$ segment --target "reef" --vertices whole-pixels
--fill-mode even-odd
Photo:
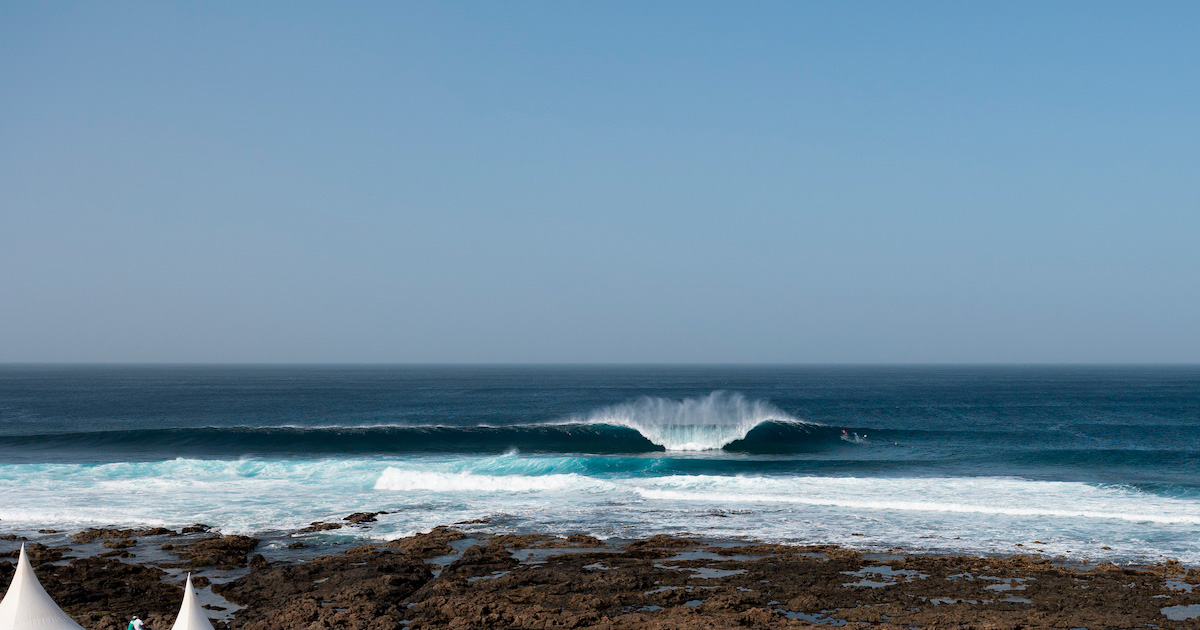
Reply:
[[[206,531],[91,530],[75,535],[94,549],[129,552],[135,558],[153,545],[168,552],[156,561],[80,554],[76,547],[26,543],[37,574],[52,597],[88,630],[119,630],[133,613],[140,614],[150,628],[169,628],[180,599],[179,572],[188,567],[208,600],[215,627],[232,630],[296,629],[395,630],[521,628],[525,629],[812,628],[835,626],[884,630],[943,628],[1010,630],[1029,628],[1196,628],[1200,621],[1200,569],[1169,561],[1150,566],[1080,565],[1033,555],[989,557],[870,553],[836,546],[796,546],[664,536],[628,541],[603,541],[586,534],[488,534],[441,526],[429,532],[376,545],[343,546],[330,553],[299,557],[253,555],[260,542],[252,538],[215,535]],[[0,589],[7,586],[13,571],[11,562],[0,561]],[[94,542],[139,541],[102,546]]]

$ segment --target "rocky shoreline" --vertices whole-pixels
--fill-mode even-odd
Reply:
[[[375,515],[361,512],[344,518],[344,523],[314,523],[284,548],[288,554],[271,553],[257,538],[217,534],[203,524],[181,529],[92,529],[61,537],[61,543],[34,541],[25,543],[39,579],[58,604],[89,630],[122,630],[132,614],[140,614],[150,630],[169,629],[179,605],[183,572],[190,572],[216,628],[235,630],[326,629],[352,630],[541,628],[810,628],[834,626],[896,630],[916,628],[1016,629],[1021,628],[1197,628],[1200,622],[1200,570],[1169,561],[1150,566],[1069,566],[1040,556],[982,557],[868,553],[836,546],[794,546],[660,536],[630,541],[603,541],[585,534],[489,534],[477,523],[446,527],[380,544],[326,546],[304,541],[304,535],[371,523]],[[0,536],[0,591],[10,583],[20,536]]]

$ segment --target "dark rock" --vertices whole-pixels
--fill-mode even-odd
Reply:
[[[125,530],[109,528],[93,528],[74,533],[71,538],[74,543],[81,544],[92,542],[97,539],[112,539],[127,538],[132,536],[131,530]]]
[[[630,543],[626,546],[626,550],[659,549],[687,548],[698,546],[700,543],[696,540],[686,538],[682,538],[664,534],[659,534],[646,539],[635,541]]]
[[[313,522],[309,526],[296,531],[295,534],[301,534],[340,529],[344,526],[339,523]]]
[[[400,550],[413,558],[422,560],[442,555],[448,555],[454,553],[454,549],[448,543],[465,538],[465,533],[455,529],[439,526],[427,533],[394,540],[386,543],[385,547]]]
[[[578,534],[572,534],[567,537],[567,541],[573,546],[577,547],[594,548],[604,547],[604,543],[599,539],[590,535],[576,533]]]
[[[389,513],[381,511],[382,512],[357,512],[346,516],[343,520],[347,521],[354,524],[360,524],[373,522],[377,521],[377,516]]]
[[[41,543],[26,543],[25,548],[26,552],[31,564],[35,566],[41,564],[57,562],[64,558],[64,553],[69,548],[51,548]],[[5,555],[15,560],[19,557],[20,549],[15,549]]]
[[[193,568],[206,567],[213,567],[221,569],[230,569],[247,566],[247,555],[257,547],[259,541],[251,537],[234,535],[205,538],[186,545],[177,545],[173,551],[177,555],[184,561],[181,566]]]
[[[785,616],[781,611],[806,613],[831,623],[895,630],[907,627],[1012,630],[1019,628],[1084,627],[1098,628],[1135,627],[1185,628],[1189,625],[1165,620],[1158,608],[1200,598],[1164,589],[1163,576],[1179,573],[1172,564],[1140,569],[1102,566],[1090,572],[1058,567],[1038,557],[988,558],[913,556],[881,563],[852,550],[754,545],[742,548],[768,552],[752,560],[671,559],[686,546],[661,538],[633,542],[626,553],[597,552],[551,555],[541,563],[505,568],[504,555],[494,547],[475,546],[412,597],[416,604],[406,612],[412,630],[439,628],[615,629],[825,627]],[[984,588],[1019,578],[1021,600],[1008,600],[1002,592]],[[856,585],[862,575],[887,584],[880,588]],[[728,572],[718,577],[700,577],[698,569],[718,569]],[[963,574],[995,579],[963,578]],[[881,572],[861,572],[882,566]]]
[[[821,628],[833,625],[890,630],[912,627],[1005,630],[1044,628],[1159,628],[1163,630],[1195,630],[1195,620],[1171,621],[1160,612],[1163,607],[1200,603],[1200,593],[1167,587],[1168,578],[1200,584],[1200,569],[1173,562],[1137,567],[1103,563],[1087,570],[1057,565],[1038,555],[995,557],[895,555],[886,558],[839,547],[770,545],[712,546],[686,538],[660,537],[628,543],[624,551],[583,549],[600,542],[590,537],[498,536],[468,548],[437,577],[418,557],[450,550],[449,542],[464,537],[458,530],[443,528],[383,545],[359,545],[342,554],[291,564],[268,565],[258,554],[249,560],[250,570],[234,581],[216,585],[200,574],[192,581],[248,608],[237,611],[228,630],[400,630],[521,628],[527,630],[558,630],[566,628],[660,630],[679,628]],[[171,627],[179,602],[181,578],[165,582],[162,570],[103,558],[82,558],[60,567],[64,549],[32,543],[26,545],[35,569],[50,595],[90,630],[124,630],[130,615],[137,612],[155,630]],[[536,559],[521,565],[506,545],[552,548],[566,544],[577,547],[569,552],[537,554]],[[0,590],[6,587],[14,571],[11,562],[0,562]],[[235,536],[198,540],[196,544],[228,544]],[[800,612],[825,624],[788,617]],[[703,555],[682,552],[702,548]]]
[[[173,585],[162,581],[166,574],[158,568],[124,563],[113,559],[91,557],[77,559],[66,566],[43,564],[35,568],[38,579],[60,607],[69,614],[76,616],[85,627],[92,628],[102,627],[100,620],[105,617],[124,618],[125,623],[134,614],[139,614],[148,622],[150,614],[158,614],[166,624],[160,627],[169,627],[178,608],[182,594],[181,585]]]
[[[580,534],[573,534],[565,538],[544,534],[499,534],[486,539],[489,545],[499,545],[511,549],[544,549],[582,547],[603,547],[602,541],[591,536]]]
[[[71,537],[72,541],[78,544],[88,543],[98,539],[103,540],[129,539],[139,536],[152,536],[165,535],[172,536],[176,535],[175,531],[164,528],[159,527],[155,528],[134,528],[128,529],[106,528],[92,528],[75,533]]]
[[[277,630],[281,628],[335,628],[349,630],[378,630],[399,628],[399,620],[405,618],[405,599],[433,577],[428,566],[395,552],[376,550],[351,556],[324,556],[304,563],[253,569],[250,574],[226,584],[215,585],[214,590],[231,601],[247,607],[235,613],[234,626],[242,630]]]
[[[490,544],[488,545],[474,545],[466,549],[461,556],[443,569],[441,576],[480,577],[503,571],[510,570],[520,563],[501,545]]]

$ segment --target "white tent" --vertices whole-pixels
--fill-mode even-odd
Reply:
[[[67,615],[57,606],[38,581],[22,545],[15,573],[6,594],[0,604],[0,630],[83,630],[81,626]]]
[[[183,601],[177,618],[171,630],[213,630],[213,626],[197,601],[189,574],[186,581]]]

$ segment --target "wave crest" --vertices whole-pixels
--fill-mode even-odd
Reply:
[[[679,400],[654,397],[647,397],[595,411],[584,420],[589,424],[619,426],[636,430],[647,439],[669,451],[697,451],[716,450],[743,439],[757,426],[766,423],[804,424],[798,419],[763,400],[749,400],[739,393],[717,390],[704,397]]]

